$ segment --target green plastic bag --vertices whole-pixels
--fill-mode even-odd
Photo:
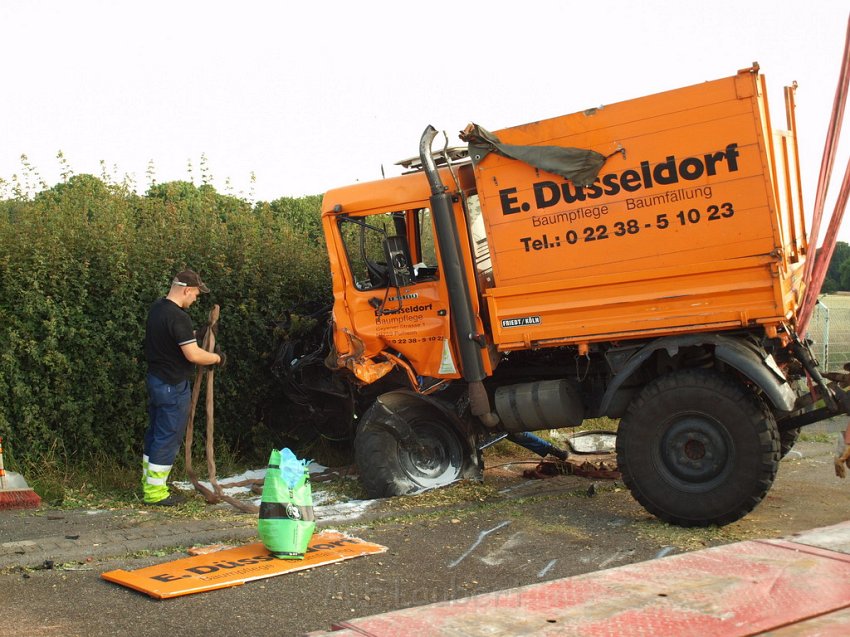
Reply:
[[[260,539],[272,555],[278,558],[298,560],[303,559],[316,525],[313,507],[307,460],[298,460],[289,448],[272,451],[265,477],[259,513],[258,532]]]

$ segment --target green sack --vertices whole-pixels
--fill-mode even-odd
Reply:
[[[272,555],[281,559],[303,559],[316,525],[312,502],[312,494],[306,460],[298,460],[288,448],[272,451],[265,477],[259,513],[258,530],[260,539]]]

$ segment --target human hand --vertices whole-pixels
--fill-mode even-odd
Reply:
[[[223,370],[226,365],[227,357],[225,353],[221,351],[220,346],[216,345],[214,353],[218,354],[220,358],[219,363],[215,366],[217,366],[219,370]]]
[[[211,371],[222,370],[226,366],[227,356],[221,349],[220,345],[216,344],[214,348],[211,353],[216,354],[219,358],[218,362],[211,363],[203,366],[204,371],[213,372]]]
[[[834,465],[836,476],[843,479],[846,475],[846,471],[845,467],[850,468],[850,444],[846,444],[843,453],[834,459]]]

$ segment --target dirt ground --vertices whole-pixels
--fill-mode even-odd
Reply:
[[[492,457],[483,485],[460,484],[434,493],[384,501],[369,510],[370,514],[334,527],[388,548],[388,552],[310,570],[253,582],[233,588],[160,601],[100,579],[98,573],[117,568],[129,570],[179,557],[183,554],[133,556],[97,563],[88,571],[41,571],[0,574],[0,635],[137,635],[141,621],[149,634],[176,633],[183,635],[258,634],[296,635],[330,628],[335,622],[428,603],[453,599],[585,573],[745,539],[781,536],[850,519],[850,480],[835,479],[832,466],[833,442],[801,441],[781,463],[775,485],[763,502],[746,518],[722,528],[684,529],[664,524],[644,512],[619,481],[563,475],[543,480],[524,479],[521,472],[534,466],[507,457],[505,464]]]

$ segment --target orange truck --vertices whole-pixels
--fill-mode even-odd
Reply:
[[[436,131],[428,126],[420,141],[420,152],[401,176],[334,189],[325,194],[322,209],[334,294],[324,365],[334,371],[330,386],[314,380],[308,390],[345,403],[345,426],[353,436],[361,480],[372,497],[406,494],[482,474],[482,448],[505,433],[574,427],[595,416],[619,419],[616,443],[618,467],[630,492],[647,510],[665,521],[685,526],[724,525],[749,513],[771,488],[781,456],[793,445],[801,426],[847,411],[848,401],[839,378],[825,378],[795,324],[807,285],[802,273],[810,251],[804,222],[794,122],[794,88],[786,88],[787,130],[772,130],[763,76],[756,65],[730,77],[492,132],[472,123],[460,134],[467,147],[431,151]],[[311,357],[289,361],[293,371],[303,362]]]

